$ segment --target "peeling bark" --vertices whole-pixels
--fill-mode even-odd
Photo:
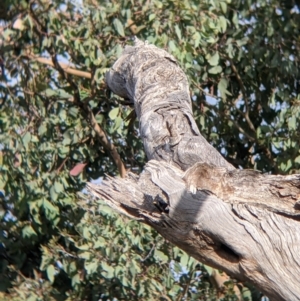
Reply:
[[[203,263],[222,270],[241,281],[249,281],[273,300],[300,300],[300,288],[298,281],[300,274],[299,258],[300,250],[300,214],[299,207],[300,185],[300,175],[281,176],[265,175],[253,170],[237,170],[222,157],[201,135],[192,116],[187,78],[172,56],[163,50],[136,40],[134,46],[127,46],[122,55],[107,75],[107,83],[113,92],[132,101],[140,122],[140,132],[149,161],[146,165],[143,173],[139,176],[129,173],[125,179],[109,178],[101,185],[88,184],[88,188],[95,197],[103,199],[118,211],[153,227],[164,237]]]

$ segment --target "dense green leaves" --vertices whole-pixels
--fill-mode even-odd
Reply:
[[[190,81],[195,118],[204,136],[235,166],[245,168],[256,168],[265,172],[294,173],[300,170],[299,135],[300,100],[299,75],[300,22],[299,7],[286,7],[282,1],[272,0],[268,5],[263,1],[189,1],[185,0],[121,1],[31,1],[4,0],[0,10],[0,78],[1,113],[0,118],[0,187],[1,191],[0,262],[0,296],[12,300],[113,300],[212,300],[216,300],[216,292],[208,280],[212,273],[178,249],[172,247],[149,228],[116,215],[102,203],[89,202],[78,195],[88,181],[119,173],[91,119],[91,115],[116,148],[127,168],[140,173],[145,162],[142,143],[138,135],[138,123],[130,113],[133,109],[123,104],[105,88],[104,75],[122,51],[123,44],[130,43],[128,38],[133,34],[171,52],[185,71]],[[227,282],[224,300],[234,300],[233,285]],[[257,298],[244,287],[243,294],[249,300]]]

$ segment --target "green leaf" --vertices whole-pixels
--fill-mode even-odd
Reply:
[[[113,108],[109,113],[109,116],[111,120],[117,119],[115,118],[118,116],[120,108],[119,110],[119,107],[115,107],[117,108]]]
[[[46,89],[43,93],[44,94],[46,95],[44,96],[50,97],[56,95],[57,95],[56,91],[51,88]]]
[[[61,109],[58,115],[61,120],[64,121],[67,119],[67,113],[65,109]]]
[[[98,261],[94,259],[93,261],[89,262],[85,262],[85,268],[87,272],[88,275],[92,274],[96,272],[98,268]]]
[[[127,287],[129,286],[130,287],[129,281],[128,280],[126,276],[121,276],[119,279],[122,285],[122,286]]]
[[[197,32],[194,34],[193,34],[192,38],[194,41],[194,46],[197,48],[199,46],[201,38],[200,34]]]
[[[248,37],[243,37],[242,39],[238,40],[236,40],[236,44],[240,47],[246,45],[248,43],[249,39]]]
[[[171,41],[170,40],[168,44],[171,52],[175,52],[177,49],[175,42],[172,40]]]
[[[122,120],[123,121],[121,117],[119,116],[115,119],[115,123],[114,126],[112,130],[113,132],[120,128],[122,124]]]
[[[220,2],[221,9],[224,14],[228,13],[227,12],[227,3],[225,2]]]
[[[91,233],[89,227],[84,227],[83,232],[83,237],[87,239],[90,239],[91,235]]]
[[[176,24],[174,28],[175,28],[175,31],[177,36],[180,41],[182,37],[181,36],[181,31],[178,25]]]
[[[70,99],[70,98],[72,99],[73,98],[71,94],[67,93],[64,89],[57,89],[55,92],[56,95],[60,98]]]
[[[208,37],[206,41],[208,42],[206,43],[215,44],[216,43],[217,39],[213,37],[209,37],[209,39]]]
[[[188,266],[188,262],[190,258],[190,256],[186,253],[184,252],[181,256],[180,261],[180,265],[181,263],[182,267],[186,267]]]
[[[238,15],[236,11],[235,11],[233,15],[232,21],[236,28],[238,27],[238,23],[239,19],[238,21]]]
[[[78,273],[76,274],[72,277],[72,287],[74,287],[80,284],[81,282],[80,276]]]
[[[56,193],[60,193],[64,191],[64,188],[61,182],[55,181],[54,186],[54,188]]]
[[[30,132],[26,132],[26,133],[22,138],[23,144],[26,150],[27,148],[28,150],[28,144],[30,143],[31,139],[31,134]]]
[[[234,58],[235,52],[235,50],[232,44],[228,44],[227,49],[226,47],[226,52],[229,56],[230,58]]]
[[[55,215],[55,216],[59,214],[59,209],[46,199],[44,199],[43,202],[43,206],[46,212],[48,211],[49,212]]]
[[[38,129],[38,132],[39,136],[43,136],[47,131],[47,127],[45,123],[43,123],[43,125],[42,123]]]
[[[26,225],[22,230],[22,236],[25,238],[31,238],[32,240],[32,237],[37,236],[37,234],[34,229],[33,229],[31,225]]]
[[[288,126],[290,130],[296,130],[297,126],[297,122],[296,124],[297,119],[295,115],[293,115],[293,116],[289,118],[288,122]]]
[[[140,285],[139,283],[137,294],[138,298],[139,297],[143,296],[145,292],[145,287],[142,283]]]
[[[155,19],[156,18],[156,14],[155,13],[151,13],[153,14],[150,14],[148,19],[150,20],[148,21],[151,21]]]
[[[288,159],[288,160],[285,167],[285,171],[291,170],[289,169],[292,167],[292,163],[291,159]]]
[[[221,97],[225,102],[226,100],[226,94],[230,92],[227,91],[228,81],[225,77],[221,78],[218,84],[218,89],[220,93]]]
[[[50,194],[51,200],[55,202],[56,201],[58,197],[58,193],[55,191],[55,187],[53,185],[50,189]]]
[[[47,268],[46,272],[47,274],[47,276],[50,282],[53,283],[55,278],[56,271],[54,266],[53,265],[49,265]]]
[[[98,237],[94,244],[94,247],[95,249],[105,246],[106,242],[104,239],[105,238],[99,237]]]
[[[221,28],[222,33],[225,33],[227,28],[227,21],[225,17],[221,16],[219,19],[219,23]]]
[[[78,117],[79,109],[75,107],[71,107],[69,110],[68,115],[73,117],[76,118]]]
[[[136,269],[134,265],[130,264],[129,266],[129,270],[132,277],[135,277],[137,273]]]
[[[87,251],[79,253],[79,258],[82,258],[88,260],[90,259],[92,255],[91,252]]]
[[[164,262],[162,263],[168,262],[169,259],[168,256],[166,256],[163,252],[156,249],[155,248],[154,256],[162,262]]]
[[[211,74],[217,74],[222,72],[222,67],[220,66],[216,66],[214,67],[209,69],[208,72]]]
[[[124,37],[125,35],[123,26],[119,19],[115,18],[117,19],[114,19],[113,24],[115,28],[119,35],[120,35]]]
[[[70,147],[68,146],[63,146],[58,149],[58,153],[61,158],[65,158],[66,154],[68,154],[70,150]],[[64,141],[65,143],[65,138]]]
[[[273,36],[274,32],[274,28],[272,24],[269,24],[267,28],[267,36],[269,37]]]
[[[98,101],[94,100],[90,100],[89,103],[89,104],[92,109],[98,107],[99,106]]]
[[[205,266],[204,265],[205,269],[209,275],[211,275],[216,272],[215,269],[206,265]]]
[[[242,292],[243,300],[248,301],[252,301],[252,295],[251,290],[247,287],[244,286],[242,289]]]
[[[40,266],[40,268],[43,272],[53,260],[52,256],[49,252],[49,251],[45,246],[41,246],[42,254],[42,260]]]
[[[104,260],[100,265],[101,269],[105,271],[105,273],[101,273],[103,276],[109,279],[113,278],[114,276],[114,271],[113,267],[109,266]]]
[[[294,161],[295,163],[299,163],[300,165],[300,155],[296,157]]]
[[[211,66],[217,66],[219,62],[219,53],[217,52],[215,52],[214,55],[209,58],[208,61]],[[212,73],[211,71],[210,73]]]
[[[104,115],[102,114],[97,114],[95,117],[95,118],[97,122],[97,123],[102,124],[102,123],[104,119]]]

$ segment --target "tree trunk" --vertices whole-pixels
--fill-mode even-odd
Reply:
[[[95,197],[105,199],[110,206],[127,215],[153,227],[164,237],[201,262],[224,271],[233,277],[243,281],[249,281],[273,300],[300,300],[300,254],[300,213],[299,209],[300,183],[300,175],[280,176],[264,175],[257,171],[249,170],[237,170],[222,157],[201,135],[193,119],[187,78],[172,56],[163,50],[135,39],[134,46],[127,46],[122,55],[107,74],[107,84],[113,92],[133,102],[140,122],[140,132],[148,159],[144,172],[139,177],[129,172],[125,179],[109,178],[101,185],[88,184],[89,189]]]

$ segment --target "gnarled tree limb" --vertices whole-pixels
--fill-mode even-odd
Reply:
[[[130,100],[134,103],[135,109],[140,122],[140,127],[141,137],[144,143],[144,147],[148,158],[167,161],[185,170],[197,162],[206,162],[216,166],[222,166],[230,169],[234,169],[202,136],[193,118],[188,82],[186,76],[177,63],[174,57],[165,51],[154,46],[137,41],[135,47],[127,46],[122,55],[107,74],[106,79],[108,85],[113,92],[121,96]]]
[[[110,206],[127,215],[153,227],[164,237],[203,263],[222,270],[242,281],[250,281],[273,300],[279,301],[290,300],[300,300],[300,288],[298,281],[300,274],[300,213],[299,209],[300,183],[300,175],[280,176],[264,175],[256,171],[246,170],[237,170],[224,159],[201,135],[192,116],[186,77],[172,56],[160,49],[137,40],[134,47],[126,47],[123,54],[107,75],[107,83],[114,92],[133,101],[140,123],[140,131],[149,160],[143,173],[139,176],[129,173],[125,179],[108,178],[103,185],[88,184],[88,188],[95,197],[105,199]]]

